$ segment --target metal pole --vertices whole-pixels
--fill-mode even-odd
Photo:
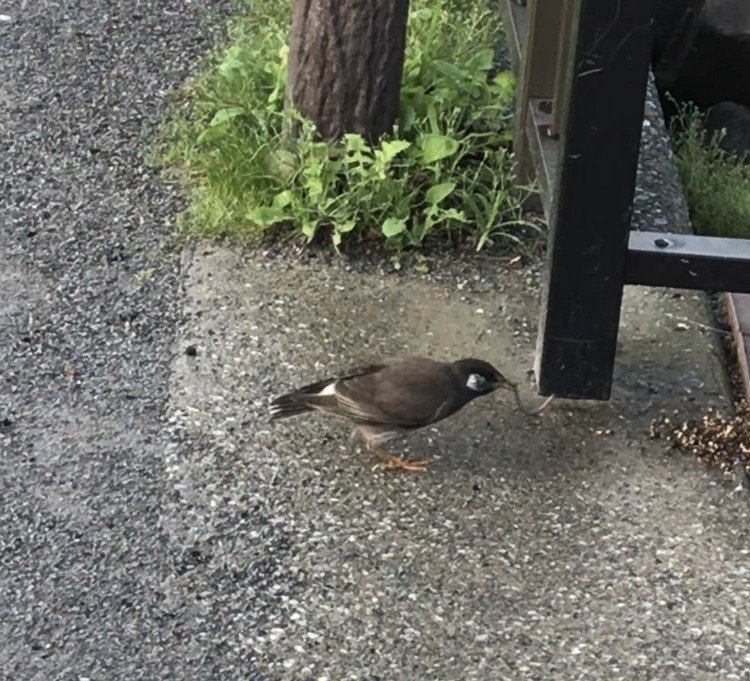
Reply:
[[[650,56],[653,0],[574,0],[573,16],[578,20],[567,66],[568,99],[563,111],[561,144],[553,203],[551,207],[547,273],[543,294],[536,366],[540,392],[568,398],[609,399],[616,346],[635,181]]]

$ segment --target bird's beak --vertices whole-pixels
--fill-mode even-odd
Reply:
[[[514,384],[510,383],[508,380],[503,377],[498,377],[493,384],[493,386],[495,393],[497,399],[502,399],[501,394],[498,390],[503,389],[513,391],[516,389]]]
[[[513,390],[516,385],[509,381],[502,375],[498,374],[495,378],[493,385],[494,389],[500,389]]]

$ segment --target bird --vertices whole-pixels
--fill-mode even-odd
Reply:
[[[339,374],[304,386],[273,399],[270,408],[270,420],[275,421],[313,412],[324,412],[346,419],[354,426],[350,440],[352,448],[360,438],[367,449],[383,460],[379,467],[384,470],[425,471],[428,460],[409,460],[393,455],[382,449],[384,444],[411,431],[436,423],[456,413],[475,399],[489,394],[500,388],[516,390],[515,384],[509,381],[492,364],[480,359],[468,358],[450,362],[437,361],[423,357],[412,357],[400,359],[388,359],[372,364],[352,368]]]

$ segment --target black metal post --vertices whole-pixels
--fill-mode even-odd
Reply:
[[[567,85],[570,93],[563,121],[556,190],[551,208],[547,274],[544,289],[536,367],[540,393],[570,398],[606,400],[610,396],[639,147],[650,55],[653,0],[577,0],[575,15],[579,18],[573,32],[575,44],[571,51]]]

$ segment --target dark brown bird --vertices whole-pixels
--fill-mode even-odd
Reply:
[[[514,385],[489,363],[479,359],[466,359],[445,363],[423,358],[409,358],[397,360],[387,360],[380,363],[353,369],[342,374],[303,387],[274,399],[271,405],[271,420],[283,419],[313,411],[327,412],[346,419],[355,425],[351,441],[355,443],[357,437],[362,438],[367,448],[383,458],[382,468],[423,471],[428,461],[408,461],[384,452],[380,447],[386,442],[409,431],[433,424],[455,413],[476,398],[490,393],[499,388],[515,389]]]

